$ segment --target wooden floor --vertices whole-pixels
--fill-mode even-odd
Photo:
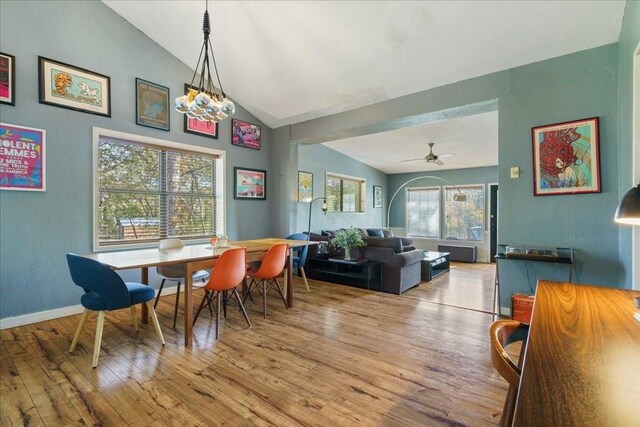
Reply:
[[[180,326],[177,333],[171,329],[174,295],[163,297],[158,310],[167,345],[161,348],[150,323],[135,334],[128,309],[107,314],[99,368],[90,368],[96,315],[90,316],[74,355],[67,352],[79,315],[1,331],[0,418],[2,425],[158,425],[188,425],[361,426],[497,425],[508,385],[493,370],[489,357],[488,328],[493,316],[484,312],[453,307],[435,299],[434,283],[421,285],[400,296],[368,291],[310,280],[311,293],[295,278],[295,307],[286,311],[276,296],[269,298],[270,317],[262,320],[260,304],[247,303],[253,328],[247,329],[239,312],[232,309],[221,329],[221,339],[215,343],[210,313],[204,313],[195,326],[194,348],[185,350]],[[492,277],[489,283],[479,284],[493,290],[492,266],[480,264],[463,264],[437,280],[437,286],[446,287],[468,276]]]

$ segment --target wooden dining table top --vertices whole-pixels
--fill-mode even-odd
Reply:
[[[547,281],[539,281],[538,283],[518,394],[513,426],[538,426],[542,425],[565,426],[640,426],[640,322],[634,319],[634,298],[640,296],[640,292],[613,288]]]

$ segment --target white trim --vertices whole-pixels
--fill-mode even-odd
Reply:
[[[81,304],[49,310],[17,316],[0,319],[0,330],[12,328],[45,321],[79,314],[83,312],[84,308]],[[171,295],[176,293],[177,289],[177,285],[163,288],[163,295]],[[157,296],[157,290],[155,292]]]
[[[633,56],[633,71],[632,81],[633,79],[632,122],[633,129],[632,132],[632,179],[631,188],[640,182],[640,85],[640,43],[638,43]],[[636,290],[640,290],[640,226],[634,226],[632,229],[632,245],[631,256],[632,264],[631,269],[632,285],[632,289]],[[622,192],[627,192],[626,185]]]

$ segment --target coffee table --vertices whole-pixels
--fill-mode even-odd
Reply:
[[[425,255],[421,263],[421,280],[428,282],[436,277],[449,271],[450,267],[450,253],[444,252],[424,251]]]

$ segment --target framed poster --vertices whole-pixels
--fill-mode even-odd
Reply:
[[[260,126],[256,125],[236,119],[232,119],[232,145],[236,145],[258,150],[261,150],[261,135]]]
[[[598,117],[585,119],[542,126],[532,128],[533,165],[534,171],[534,196],[591,193],[601,193],[598,123]]]
[[[170,131],[169,88],[138,78],[136,78],[136,123],[140,125],[168,131]]]
[[[46,165],[45,149],[46,135],[45,130],[15,125],[0,123],[0,139],[2,143],[0,147],[0,190],[45,191]]]
[[[110,77],[81,68],[39,56],[39,102],[73,110],[110,117],[111,113],[110,102]]]
[[[251,199],[266,200],[266,171],[246,168],[234,167],[234,199]]]
[[[15,105],[15,56],[0,52],[0,103],[12,105]]]
[[[382,186],[378,186],[374,185],[373,188],[373,207],[376,208],[382,208],[383,188]]]
[[[310,202],[313,198],[313,174],[309,172],[299,171],[298,174],[298,202]]]
[[[189,117],[187,114],[184,114],[184,132],[198,135],[214,139],[218,139],[218,123],[206,121],[198,120],[198,119]],[[186,94],[189,89],[197,89],[192,86],[188,84],[184,84]]]

